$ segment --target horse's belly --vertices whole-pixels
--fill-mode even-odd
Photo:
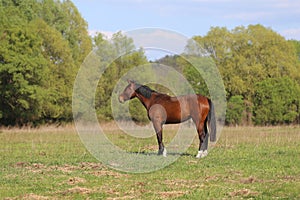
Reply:
[[[166,122],[168,125],[168,123],[170,124],[179,123],[189,120],[191,118],[190,113],[191,112],[187,112],[180,109],[181,110],[178,110],[174,109],[173,112],[167,112],[167,118]]]
[[[180,118],[182,117],[178,118],[174,118],[170,117],[172,118],[167,118],[166,122],[164,123],[167,124],[175,124],[184,122],[190,119],[192,117],[188,116],[190,117],[186,117],[182,118],[184,117]]]
[[[187,101],[186,97],[180,97],[166,103],[167,102],[159,102],[151,107],[149,111],[157,116],[159,115],[165,117],[164,123],[167,124],[174,124],[183,122],[189,120],[191,117],[191,110],[190,103],[191,102]]]

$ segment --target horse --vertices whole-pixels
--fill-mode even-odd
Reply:
[[[158,155],[168,156],[163,143],[163,124],[176,124],[184,122],[190,119],[194,122],[200,140],[198,152],[196,158],[202,158],[208,155],[208,138],[210,134],[210,142],[216,142],[216,121],[213,101],[208,98],[199,94],[192,94],[172,97],[166,94],[161,93],[154,90],[145,85],[141,85],[132,80],[127,80],[128,84],[118,98],[120,103],[123,103],[134,98],[138,98],[145,108],[146,108],[149,120],[152,122],[157,137],[158,147]]]

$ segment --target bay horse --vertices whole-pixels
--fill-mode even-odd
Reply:
[[[151,89],[147,86],[139,84],[132,80],[128,80],[128,85],[119,96],[119,102],[121,103],[137,97],[147,110],[148,117],[152,122],[157,136],[158,146],[159,147],[158,154],[159,155],[167,156],[167,152],[164,146],[162,133],[164,124],[176,124],[192,119],[196,127],[200,142],[198,152],[196,158],[200,158],[205,157],[208,153],[207,149],[208,147],[208,137],[210,133],[210,142],[216,142],[216,122],[213,102],[208,98],[198,94],[193,94],[174,97],[168,96],[170,95],[160,93]]]

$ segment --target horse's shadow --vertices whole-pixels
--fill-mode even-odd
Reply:
[[[135,151],[131,151],[133,152],[128,152],[126,153],[139,155],[152,156],[161,156],[163,155],[158,155],[158,153],[156,152],[147,152],[141,151],[143,152]],[[184,152],[186,153],[174,152],[168,152],[167,155],[176,156],[192,157],[196,156],[195,155],[188,153]]]

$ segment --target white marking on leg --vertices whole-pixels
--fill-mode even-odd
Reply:
[[[200,158],[206,157],[208,155],[208,151],[206,150],[202,153],[202,157]]]
[[[201,151],[198,151],[198,153],[196,157],[197,158],[201,158],[202,153],[203,153],[202,149]]]
[[[197,158],[203,158],[207,156],[208,155],[208,151],[206,149],[205,151],[201,150],[199,151],[198,152],[198,153],[196,157]]]
[[[167,152],[166,148],[164,148],[163,155],[165,157],[167,157]]]

